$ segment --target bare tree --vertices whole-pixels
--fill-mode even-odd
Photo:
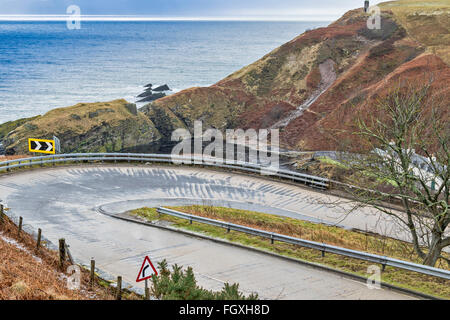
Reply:
[[[394,218],[409,231],[415,251],[426,265],[435,266],[440,257],[449,262],[442,254],[442,250],[450,245],[449,227],[450,221],[449,199],[450,159],[450,130],[448,101],[432,90],[432,81],[421,86],[400,83],[383,98],[377,98],[375,105],[377,111],[372,114],[359,114],[356,121],[358,137],[365,152],[361,152],[356,155],[346,155],[344,161],[352,171],[350,183],[361,188],[351,190],[357,201],[355,206],[371,206]],[[393,199],[398,202],[400,210],[393,210],[382,204]]]

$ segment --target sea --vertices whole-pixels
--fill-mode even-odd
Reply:
[[[69,29],[64,21],[0,21],[0,124],[11,120],[43,114],[54,108],[69,106],[79,103],[106,101],[122,98],[134,103],[146,84],[160,85],[167,84],[171,89],[170,94],[195,86],[209,86],[245,66],[257,60],[274,49],[309,29],[326,26],[329,22],[320,21],[316,22],[206,21],[82,21],[80,29]]]

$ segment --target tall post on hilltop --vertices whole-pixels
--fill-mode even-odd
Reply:
[[[369,9],[370,4],[371,3],[367,0],[364,2],[364,12],[365,12],[367,13]]]

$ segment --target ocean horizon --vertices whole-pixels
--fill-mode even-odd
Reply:
[[[70,106],[79,103],[106,101],[123,98],[130,102],[135,103],[139,94],[144,90],[143,86],[149,83],[156,85],[168,84],[173,93],[192,87],[209,86],[245,66],[259,59],[274,49],[308,30],[328,25],[330,21],[282,21],[83,21],[79,30],[69,30],[63,21],[0,21],[0,123],[41,114],[55,108]]]
[[[316,14],[312,15],[302,15],[301,17],[297,15],[285,15],[281,16],[273,15],[223,16],[156,16],[134,15],[80,15],[78,20],[87,22],[90,21],[102,22],[103,21],[114,22],[157,21],[205,21],[209,22],[220,21],[228,22],[232,21],[249,22],[320,22],[328,22],[336,20],[339,16],[339,14]],[[72,20],[74,16],[68,15],[54,15],[31,14],[27,15],[13,14],[0,14],[0,22],[8,21],[11,22],[23,22],[27,21],[36,22],[48,22],[53,21],[66,22]]]

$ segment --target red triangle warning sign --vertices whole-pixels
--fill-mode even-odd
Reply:
[[[157,270],[155,268],[150,260],[148,256],[146,256],[143,263],[138,275],[136,282],[141,282],[149,279],[152,278],[153,275],[157,276],[158,274]]]

